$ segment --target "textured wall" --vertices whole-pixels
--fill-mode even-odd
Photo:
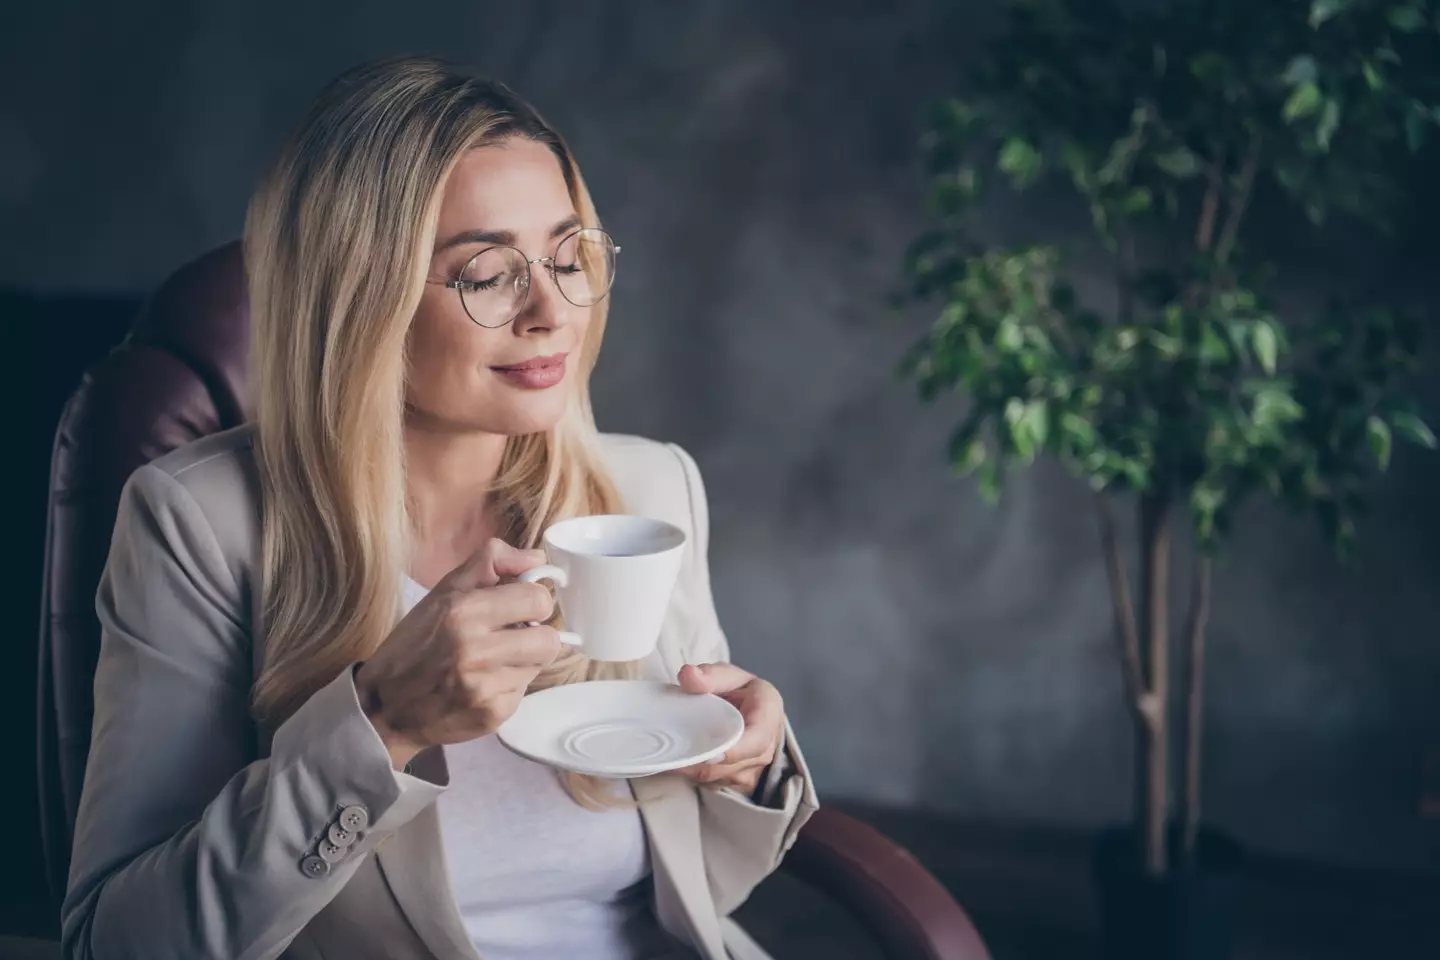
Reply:
[[[715,590],[738,657],[782,685],[822,786],[832,794],[922,805],[967,816],[1091,826],[1126,814],[1130,739],[1112,654],[1104,576],[1085,492],[1047,465],[1013,480],[1001,508],[985,508],[968,483],[948,479],[939,457],[950,412],[923,412],[889,371],[924,317],[893,318],[879,304],[919,215],[921,188],[913,163],[917,105],[950,85],[975,49],[985,16],[938,12],[978,4],[824,2],[397,3],[354,0],[346,3],[33,4],[0,28],[0,285],[45,291],[144,291],[178,263],[238,233],[249,188],[312,91],[347,64],[384,52],[437,52],[477,63],[535,100],[575,145],[606,221],[625,247],[609,342],[595,388],[604,426],[684,441],[705,467],[713,503]],[[1438,747],[1440,511],[1435,502],[1437,463],[1403,451],[1366,534],[1367,566],[1358,576],[1339,571],[1308,527],[1258,512],[1247,520],[1217,583],[1210,710],[1209,811],[1220,823],[1266,849],[1360,862],[1411,866],[1434,861],[1415,811],[1423,749]],[[994,211],[996,230],[1067,229],[1075,219],[1043,203]],[[1297,294],[1323,275],[1375,275],[1346,251],[1333,249],[1308,251]]]

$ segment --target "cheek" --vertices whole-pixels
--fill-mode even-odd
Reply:
[[[478,371],[490,366],[491,340],[464,315],[457,298],[448,290],[449,298],[423,297],[409,334],[408,347],[410,370],[409,400],[417,407],[434,412],[457,407],[467,392],[474,390]]]

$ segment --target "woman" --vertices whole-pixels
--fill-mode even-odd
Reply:
[[[570,958],[764,957],[727,916],[782,857],[816,800],[774,687],[731,665],[709,591],[705,494],[693,460],[676,446],[595,434],[586,384],[600,344],[616,249],[602,230],[576,164],[558,135],[509,90],[426,60],[396,60],[354,69],[325,90],[252,202],[245,229],[257,402],[253,425],[203,440],[139,469],[127,486],[97,604],[103,628],[93,737],[63,918],[65,954],[77,958]],[[747,720],[743,739],[718,763],[624,784],[560,777],[499,747],[493,734],[527,691],[591,678],[658,676],[730,698]],[[635,664],[589,662],[555,637],[552,599],[544,588],[512,579],[544,559],[534,547],[547,526],[571,515],[623,511],[664,518],[689,532],[688,552],[656,653]]]

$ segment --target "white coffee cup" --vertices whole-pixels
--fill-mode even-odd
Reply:
[[[651,652],[657,643],[680,568],[686,536],[682,529],[658,519],[626,515],[600,515],[569,519],[551,526],[544,534],[543,545],[550,563],[524,572],[518,579],[529,582],[548,580],[554,584],[567,631],[560,634],[562,642],[580,647],[590,659],[606,661],[639,660]]]

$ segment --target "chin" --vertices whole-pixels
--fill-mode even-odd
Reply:
[[[552,400],[548,398],[534,398],[531,402],[506,404],[500,409],[490,411],[482,428],[487,432],[509,436],[518,436],[546,432],[554,428],[563,417],[566,407],[563,396]]]

